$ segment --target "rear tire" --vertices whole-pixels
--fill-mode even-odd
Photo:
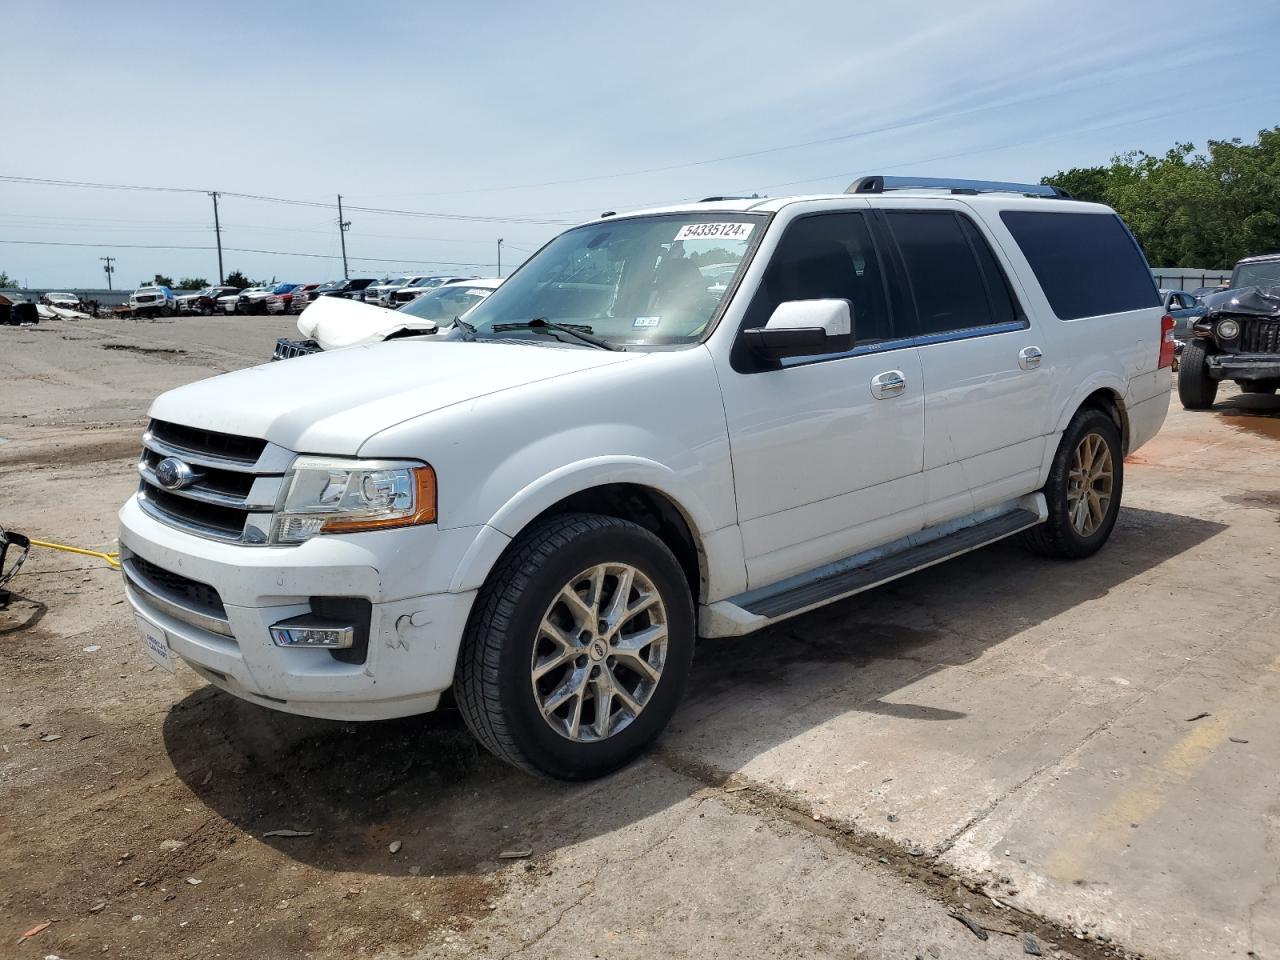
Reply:
[[[1109,538],[1117,517],[1123,490],[1123,466],[1120,432],[1110,416],[1097,408],[1087,407],[1077,412],[1064,433],[1051,467],[1048,480],[1042,490],[1046,499],[1049,515],[1047,521],[1023,533],[1024,542],[1032,551],[1045,556],[1067,559],[1080,559],[1096,553]]]
[[[1197,340],[1192,340],[1187,343],[1182,352],[1178,376],[1178,396],[1184,408],[1194,410],[1209,409],[1214,403],[1218,388],[1218,381],[1209,377],[1207,359],[1208,355],[1203,343]]]
[[[695,625],[691,592],[677,559],[660,539],[635,523],[602,515],[575,513],[547,517],[519,536],[493,570],[477,597],[458,657],[453,691],[470,731],[492,754],[527,771],[565,780],[584,780],[603,776],[630,762],[655,740],[667,724],[681,699],[692,659]]]

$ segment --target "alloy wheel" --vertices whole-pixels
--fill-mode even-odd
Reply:
[[[586,569],[562,586],[541,620],[531,659],[531,678],[536,704],[545,721],[560,735],[577,742],[599,741],[613,736],[631,724],[645,708],[660,682],[668,648],[667,609],[654,583],[640,569],[625,563],[602,563]]]
[[[1099,528],[1107,514],[1112,498],[1114,479],[1114,465],[1111,450],[1103,437],[1096,433],[1089,433],[1082,438],[1073,452],[1067,492],[1068,512],[1073,529],[1082,537],[1089,537]]]

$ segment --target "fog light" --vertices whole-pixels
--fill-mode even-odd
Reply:
[[[1239,324],[1233,320],[1228,319],[1220,322],[1217,327],[1217,332],[1219,337],[1226,340],[1233,340],[1238,336],[1240,331]]]
[[[353,645],[355,630],[353,625],[324,619],[311,615],[304,615],[279,622],[269,628],[275,645],[282,647],[337,649],[349,648]]]

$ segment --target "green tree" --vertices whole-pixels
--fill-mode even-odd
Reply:
[[[153,279],[149,281],[145,280],[139,283],[139,286],[163,286],[174,287],[174,282],[171,278],[156,272]]]
[[[1142,244],[1153,266],[1227,269],[1245,255],[1280,250],[1280,126],[1261,131],[1251,144],[1241,140],[1209,141],[1205,152],[1198,152],[1192,143],[1176,143],[1161,156],[1136,150],[1113,158],[1107,167],[1077,168],[1060,172],[1041,181],[1063,187],[1079,199],[1107,203],[1121,214]]]
[[[0,269],[0,288],[18,288],[19,284],[16,278],[12,278],[5,272]]]
[[[206,278],[192,277],[184,277],[179,280],[177,286],[180,289],[193,290],[198,290],[210,285]]]
[[[253,285],[251,281],[239,270],[235,270],[225,276],[225,285],[241,288],[246,288]]]

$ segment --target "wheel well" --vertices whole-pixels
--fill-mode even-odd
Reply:
[[[1128,417],[1122,400],[1113,390],[1102,388],[1089,395],[1081,405],[1081,409],[1091,407],[1107,414],[1115,423],[1121,435],[1121,447],[1123,456],[1128,454],[1130,438]]]
[[[570,495],[543,511],[534,521],[560,513],[575,512],[594,513],[631,521],[648,530],[661,539],[678,559],[696,603],[703,590],[705,559],[690,524],[680,509],[665,495],[652,488],[636,484],[617,483],[598,486]]]

